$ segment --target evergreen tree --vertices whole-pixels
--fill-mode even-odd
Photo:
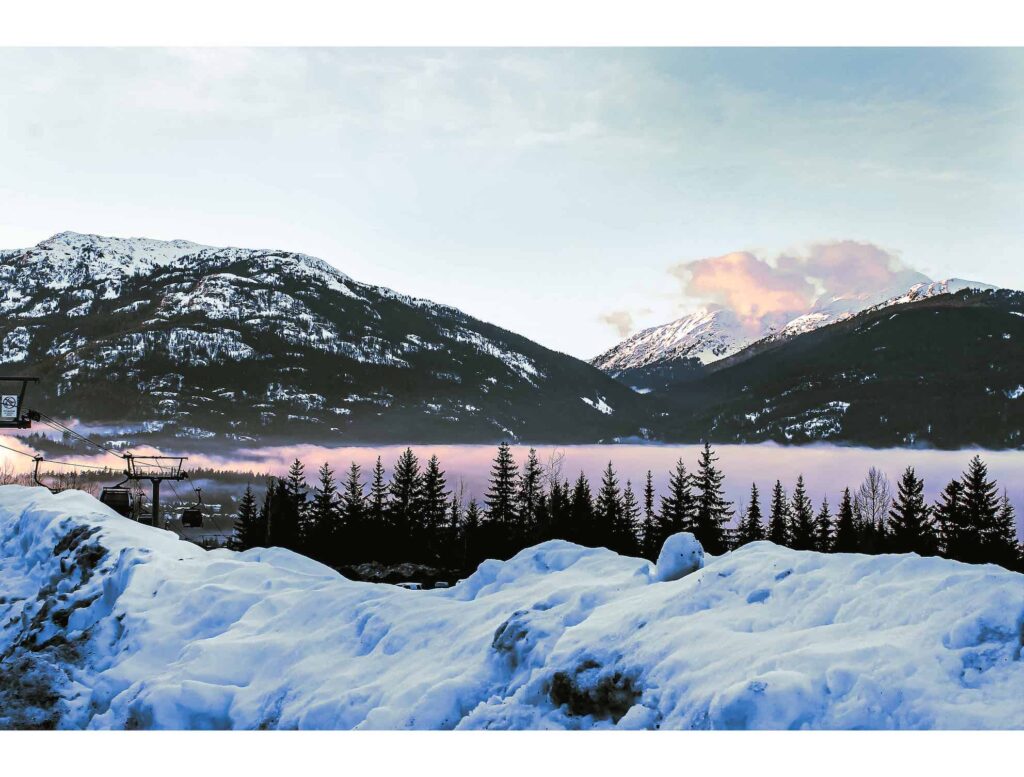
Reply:
[[[765,539],[765,531],[762,520],[762,515],[759,500],[759,493],[756,483],[752,483],[750,499],[747,509],[740,521],[736,536],[736,543],[737,547],[753,542]]]
[[[319,482],[315,488],[312,502],[309,507],[309,526],[307,546],[312,557],[330,563],[337,563],[340,559],[340,548],[342,537],[338,494],[334,479],[334,474],[326,461],[318,470]]]
[[[441,535],[443,531],[448,507],[448,493],[446,487],[445,473],[441,469],[437,456],[433,455],[429,461],[423,475],[419,498],[419,518],[416,524],[422,533],[421,541],[426,556],[435,559],[439,556],[441,549]]]
[[[392,533],[388,519],[388,500],[389,492],[381,457],[378,455],[373,470],[368,493],[365,502],[364,525],[365,550],[363,554],[364,560],[382,560],[387,561],[391,559]]]
[[[937,543],[932,524],[930,508],[926,504],[923,494],[924,482],[917,477],[913,468],[908,466],[897,484],[897,496],[890,510],[888,524],[889,550],[898,553],[917,553],[921,555],[933,555],[937,549]]]
[[[972,459],[967,470],[962,476],[963,492],[963,508],[965,531],[960,540],[961,546],[959,552],[962,560],[974,563],[982,563],[992,560],[989,556],[987,539],[993,536],[996,519],[999,509],[998,488],[994,481],[989,481],[987,467],[979,456],[975,455]]]
[[[373,544],[376,540],[371,534],[367,517],[367,506],[361,479],[361,467],[352,461],[339,496],[340,521],[344,529],[346,540],[345,546],[340,549],[340,556],[343,560],[354,561],[368,560],[376,549]]]
[[[276,482],[276,478],[270,477],[267,481],[266,487],[264,493],[264,498],[259,512],[257,518],[255,533],[259,540],[254,547],[270,547],[270,519],[273,496]]]
[[[497,455],[492,465],[490,484],[485,497],[485,503],[487,507],[487,516],[489,520],[505,527],[513,527],[517,521],[516,498],[518,471],[507,442],[499,443]]]
[[[655,561],[661,548],[657,546],[658,535],[654,505],[655,496],[652,478],[652,472],[647,470],[643,494],[643,514],[641,536],[643,557]]]
[[[587,539],[587,543],[595,546],[604,546],[615,551],[616,531],[621,525],[623,505],[618,480],[610,460],[603,474],[601,487],[598,494],[594,510],[594,517],[592,531]]]
[[[615,529],[615,550],[624,555],[634,555],[640,551],[640,541],[639,536],[641,509],[635,494],[632,489],[631,481],[627,480],[626,486],[623,492],[622,505],[619,522]]]
[[[803,477],[801,473],[798,477],[792,498],[790,543],[793,548],[799,550],[813,550],[815,546],[815,524],[812,504],[807,495]]]
[[[290,467],[284,485],[285,492],[290,504],[284,511],[283,518],[288,527],[284,535],[278,532],[279,538],[290,537],[287,539],[281,539],[274,541],[281,546],[298,551],[305,545],[309,534],[309,513],[307,500],[309,488],[304,475],[304,465],[297,457]],[[291,538],[293,520],[295,525],[294,538]],[[283,540],[289,544],[280,544]]]
[[[699,459],[697,471],[693,483],[697,489],[694,522],[694,534],[706,551],[714,555],[720,555],[728,549],[726,539],[725,526],[732,515],[731,504],[724,499],[723,486],[724,474],[714,465],[718,459],[714,454],[709,443],[705,443]]]
[[[463,556],[463,567],[469,567],[478,563],[481,559],[481,554],[479,548],[479,537],[481,525],[481,515],[477,501],[471,498],[467,506],[463,520],[460,533],[462,538]]]
[[[276,479],[268,491],[267,502],[267,532],[269,545],[301,552],[301,530],[299,504],[296,495],[288,481]]]
[[[525,538],[535,530],[538,506],[543,490],[543,470],[537,458],[535,449],[531,448],[528,453],[526,461],[520,478],[516,509],[520,527],[520,535]]]
[[[586,545],[590,540],[592,532],[594,509],[590,485],[582,470],[569,496],[568,513],[568,530],[564,539]]]
[[[815,519],[815,527],[814,525],[815,536],[814,549],[820,552],[827,553],[833,551],[832,518],[827,497],[823,498],[821,507]]]
[[[380,456],[378,456],[374,467],[370,489],[366,507],[368,516],[371,520],[383,523],[386,519],[388,488],[385,479],[385,473]]]
[[[790,546],[790,526],[789,503],[780,481],[777,480],[772,493],[767,534],[767,539],[777,545]]]
[[[685,467],[683,460],[678,459],[675,470],[670,476],[667,496],[661,497],[661,510],[658,517],[656,546],[660,549],[666,538],[674,533],[694,530],[694,523],[696,504],[692,489],[692,480]]]
[[[859,540],[858,531],[855,519],[850,489],[845,488],[837,517],[833,551],[839,553],[852,553],[859,551]]]
[[[1008,569],[1021,570],[1020,562],[1022,550],[1017,535],[1014,509],[1005,490],[1004,491],[990,532],[984,537],[986,553],[989,561],[1000,565]]]
[[[538,498],[534,523],[530,536],[533,543],[544,541],[552,536],[552,517],[549,496],[541,491]]]
[[[257,508],[255,495],[250,485],[247,485],[240,502],[232,536],[229,545],[232,550],[241,551],[260,546],[264,539],[258,523],[259,513]]]
[[[388,526],[391,533],[391,542],[392,560],[408,560],[419,558],[422,548],[418,543],[423,538],[421,510],[422,479],[418,460],[411,448],[407,448],[399,457],[396,462],[389,487],[389,497],[387,505]]]
[[[459,536],[463,522],[464,511],[463,506],[463,488],[460,487],[458,491],[453,493],[448,505],[447,516],[447,525],[443,534],[442,558],[446,564],[454,564],[458,562],[457,554],[454,550],[458,544]]]
[[[954,560],[964,560],[960,554],[960,549],[964,546],[973,542],[964,543],[963,538],[968,531],[965,521],[963,506],[963,486],[959,480],[951,480],[941,493],[933,511],[939,542],[941,555]]]
[[[549,503],[548,507],[550,515],[548,532],[543,536],[547,539],[557,539],[574,540],[571,523],[569,487],[567,482],[560,482],[556,480],[552,480],[550,488]]]

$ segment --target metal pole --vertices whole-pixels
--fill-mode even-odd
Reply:
[[[155,478],[152,480],[153,488],[152,515],[152,526],[159,527],[160,503],[160,488],[161,478]]]

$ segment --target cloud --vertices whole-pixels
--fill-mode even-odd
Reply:
[[[898,256],[870,243],[845,240],[811,245],[804,255],[782,255],[776,260],[780,272],[800,273],[814,280],[825,295],[858,294],[868,294],[886,289],[910,276],[920,276],[917,280],[925,280],[924,276],[905,265]],[[907,285],[917,281],[912,280]]]
[[[625,338],[633,332],[635,325],[633,314],[625,309],[602,314],[598,318],[600,321],[614,328],[619,336]]]
[[[744,251],[674,264],[667,270],[681,282],[683,294],[730,309],[751,332],[759,331],[768,325],[780,325],[811,310],[817,301],[851,295],[883,295],[896,292],[928,278],[904,264],[897,255],[870,243],[845,240],[813,244],[803,252],[782,254],[772,260]]]
[[[816,288],[801,272],[777,267],[749,252],[734,252],[721,256],[680,263],[670,268],[669,272],[679,278],[686,294],[721,305],[733,311],[743,323],[756,330],[768,318],[788,315],[795,310],[805,311],[813,302]]]

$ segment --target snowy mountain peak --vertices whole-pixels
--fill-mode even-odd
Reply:
[[[37,245],[34,250],[46,252],[50,259],[66,259],[75,258],[83,254],[92,257],[126,260],[129,265],[141,262],[158,265],[165,265],[190,254],[194,254],[211,247],[189,241],[177,239],[168,241],[145,238],[121,238],[65,231],[52,236]]]
[[[848,318],[869,309],[911,302],[942,294],[956,293],[965,289],[985,290],[998,288],[993,285],[957,278],[933,281],[912,269],[897,274],[894,280],[883,288],[821,297],[810,310],[777,328],[767,323],[754,332],[730,310],[715,306],[709,306],[671,322],[640,331],[592,360],[593,365],[613,375],[620,374],[625,370],[645,368],[686,359],[696,359],[702,364],[710,364],[732,355],[761,340],[793,337]]]
[[[650,366],[663,362],[691,358],[707,364],[738,351],[738,344],[749,341],[749,334],[737,316],[729,309],[708,306],[664,325],[656,326],[640,331],[594,359],[591,364],[607,372],[614,373],[624,370]]]

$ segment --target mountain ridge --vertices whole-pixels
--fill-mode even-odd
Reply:
[[[354,280],[322,259],[289,251],[209,247],[187,241],[111,238],[64,232],[26,250],[7,252],[0,268],[0,364],[33,364],[43,379],[44,400],[88,421],[142,425],[150,436],[240,442],[290,436],[342,442],[533,439],[547,435],[590,441],[641,434],[643,415],[637,395],[587,364],[445,305]]]
[[[904,304],[877,307],[792,338],[763,342],[721,362],[685,384],[651,392],[651,399],[660,405],[657,433],[662,440],[711,438],[722,443],[778,442],[784,444],[832,442],[880,447],[931,447],[952,449],[975,445],[991,449],[1018,449],[1024,447],[1024,292],[1001,289],[978,290],[966,288],[953,293],[922,297]]]
[[[709,305],[669,323],[646,328],[593,358],[590,363],[615,377],[628,376],[633,379],[645,370],[670,367],[673,363],[690,362],[691,371],[731,358],[764,341],[790,338],[831,324],[875,307],[903,303],[969,288],[978,289],[996,289],[994,285],[956,278],[934,281],[911,271],[911,275],[923,277],[906,288],[900,280],[879,291],[838,295],[828,299],[821,297],[808,312],[792,319],[781,327],[765,326],[753,334],[730,309],[719,305]],[[904,273],[901,280],[910,276]]]

